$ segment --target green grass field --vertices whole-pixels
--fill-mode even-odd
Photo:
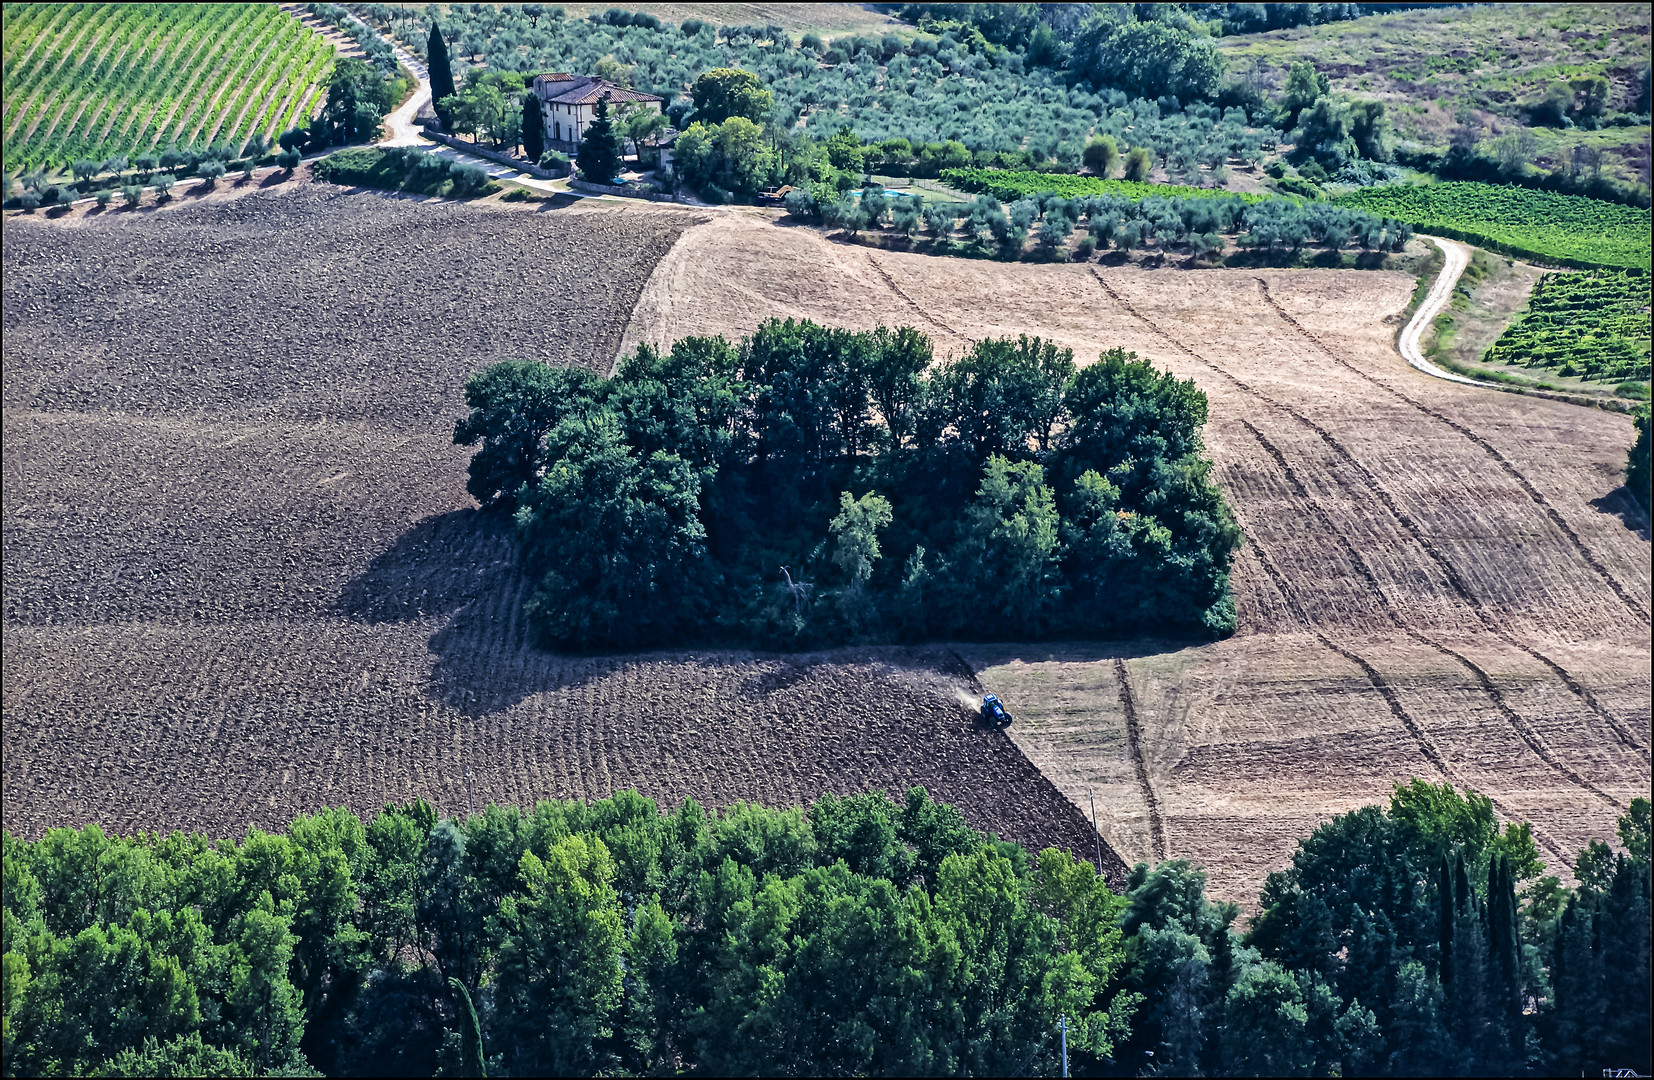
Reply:
[[[40,166],[61,167],[74,160],[138,154],[173,144],[204,146],[221,140],[239,148],[252,133],[275,135],[308,110],[323,90],[336,54],[323,38],[272,4],[32,4],[4,4],[4,166],[9,172]]]
[[[1452,237],[1507,254],[1584,268],[1602,267],[1649,271],[1651,211],[1578,196],[1515,187],[1457,182],[1431,185],[1396,185],[1357,189],[1337,198],[1336,203],[1407,221],[1420,230]]]

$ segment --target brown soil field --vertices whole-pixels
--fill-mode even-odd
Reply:
[[[3,815],[14,835],[95,821],[112,830],[191,828],[226,837],[327,805],[368,812],[391,800],[425,797],[447,812],[554,797],[597,798],[628,787],[665,802],[801,804],[822,795],[923,785],[979,827],[1034,847],[1056,845],[1089,856],[1097,845],[1089,820],[1001,733],[974,728],[959,705],[977,687],[969,668],[946,648],[860,650],[798,657],[702,651],[607,658],[562,658],[529,647],[516,614],[524,585],[511,568],[508,524],[478,513],[463,486],[469,452],[450,443],[467,375],[508,355],[607,368],[641,289],[696,213],[639,204],[589,203],[553,211],[397,199],[296,180],[137,212],[4,219],[3,542]],[[1104,866],[1117,881],[1123,865],[1105,849]]]
[[[1121,345],[1195,380],[1211,399],[1207,445],[1248,537],[1233,575],[1240,625],[1233,638],[1213,643],[1159,642],[959,647],[986,687],[1002,695],[1019,718],[1011,737],[1085,814],[1094,793],[1103,836],[1127,861],[1184,856],[1208,865],[1215,894],[1249,901],[1269,870],[1285,865],[1295,840],[1334,814],[1386,798],[1393,784],[1415,776],[1483,791],[1505,817],[1532,821],[1548,867],[1562,875],[1585,840],[1613,837],[1615,816],[1650,785],[1649,525],[1620,488],[1631,423],[1622,415],[1446,383],[1409,369],[1392,343],[1415,282],[1398,272],[1322,270],[1157,270],[1099,265],[1031,265],[939,258],[832,243],[810,229],[777,227],[759,212],[724,212],[685,233],[645,287],[623,341],[665,343],[690,333],[746,333],[768,317],[804,317],[842,325],[908,322],[934,335],[941,355],[983,336],[1034,333],[1073,348],[1081,362]]]

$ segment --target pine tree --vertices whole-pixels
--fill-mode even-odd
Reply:
[[[544,123],[538,99],[531,90],[523,95],[522,104],[523,113],[521,127],[521,136],[526,158],[532,162],[538,164],[545,151]]]
[[[621,161],[619,144],[614,129],[606,95],[597,102],[595,117],[582,136],[577,156],[577,163],[584,179],[593,183],[606,184],[612,182],[619,171]]]
[[[455,94],[456,89],[446,43],[438,25],[433,21],[428,41],[427,50],[428,74],[432,89],[433,106],[442,120],[445,130],[448,126],[448,118],[438,103]]]

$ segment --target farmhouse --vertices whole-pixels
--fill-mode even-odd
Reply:
[[[597,102],[607,100],[612,108],[625,103],[656,112],[661,110],[662,98],[620,86],[603,79],[559,73],[544,73],[533,77],[531,88],[540,103],[547,147],[563,151],[574,151],[586,128],[595,117]]]

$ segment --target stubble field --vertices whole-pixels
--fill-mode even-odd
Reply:
[[[1401,274],[1370,271],[1143,270],[1102,265],[1035,266],[936,258],[829,243],[809,230],[771,228],[754,215],[728,214],[687,232],[644,289],[625,340],[665,342],[689,333],[748,331],[766,316],[807,317],[859,326],[903,320],[932,333],[942,354],[983,336],[1036,333],[1073,348],[1081,363],[1119,344],[1193,379],[1210,397],[1209,452],[1248,536],[1234,574],[1240,629],[1229,641],[964,647],[958,650],[1019,715],[1011,734],[1035,764],[1087,813],[1094,793],[1104,837],[1127,861],[1184,856],[1207,864],[1216,894],[1246,901],[1306,832],[1335,813],[1386,798],[1392,784],[1416,776],[1487,792],[1502,815],[1532,821],[1547,864],[1563,874],[1586,839],[1612,837],[1616,815],[1649,785],[1649,548],[1647,524],[1619,488],[1631,423],[1621,415],[1453,385],[1408,369],[1391,344],[1415,282]]]
[[[468,451],[450,444],[468,373],[511,355],[606,369],[645,279],[695,215],[630,206],[545,212],[424,203],[300,184],[154,212],[6,221],[4,274],[4,818],[16,835],[96,820],[112,830],[185,828],[230,836],[330,804],[369,812],[387,801],[423,796],[446,811],[554,797],[596,798],[630,786],[664,802],[802,804],[821,795],[922,784],[982,828],[1028,844],[1093,851],[1091,826],[1003,734],[972,728],[960,710],[973,676],[946,648],[782,657],[719,653],[569,659],[534,650],[516,616],[523,585],[511,568],[508,524],[479,514],[463,488]]]

